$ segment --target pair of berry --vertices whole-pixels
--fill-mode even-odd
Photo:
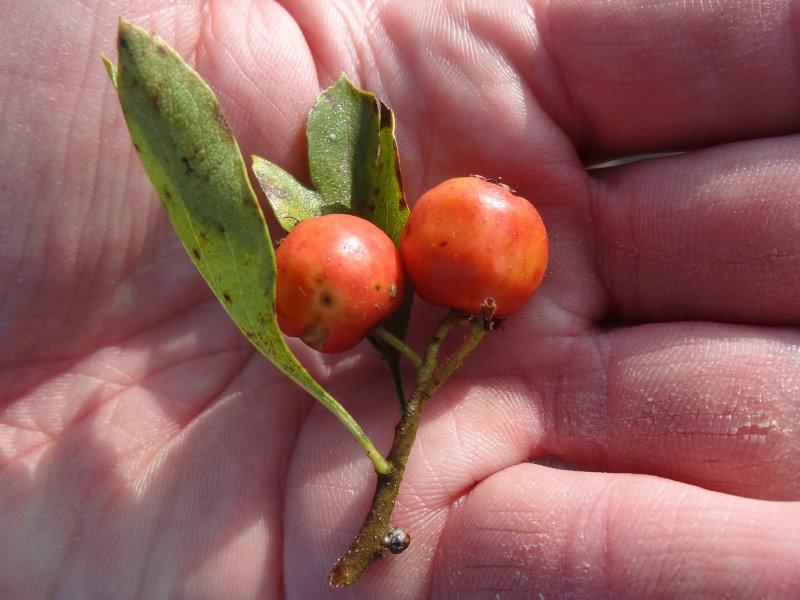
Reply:
[[[548,243],[544,226],[537,211],[526,199],[513,195],[507,187],[475,176],[448,180],[425,193],[414,206],[400,238],[399,250],[384,232],[368,221],[351,215],[333,214],[307,219],[296,226],[282,242],[276,252],[277,274],[276,309],[279,325],[285,334],[300,338],[312,348],[325,353],[343,352],[357,344],[372,327],[397,309],[402,299],[405,274],[419,296],[431,303],[461,309],[466,315],[476,315],[487,300],[493,300],[496,317],[505,317],[522,306],[538,288],[544,274],[548,256]]]

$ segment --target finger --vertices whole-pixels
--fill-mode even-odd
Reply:
[[[709,319],[721,321],[772,324],[800,324],[800,177],[800,136],[737,143],[669,158],[645,161],[598,173],[600,188],[592,203],[601,275],[611,301],[613,318],[632,321]]]
[[[794,59],[798,5],[790,0],[745,2],[683,3],[643,2],[632,0],[617,2],[573,0],[566,2],[541,3],[534,12],[535,29],[540,40],[540,51],[534,54],[533,63],[548,62],[554,66],[558,85],[546,80],[529,83],[548,111],[569,134],[584,155],[628,155],[649,151],[682,148],[742,139],[792,133],[800,127],[800,76]]]
[[[537,190],[540,202],[555,203],[581,193],[575,180],[581,180],[584,170],[571,142],[540,107],[523,77],[531,70],[531,41],[535,37],[529,7],[522,2],[465,3],[447,2],[414,3],[390,1],[363,4],[346,0],[299,0],[284,3],[305,34],[317,63],[320,81],[331,82],[344,70],[359,86],[374,92],[395,112],[404,188],[411,201],[431,186],[447,178],[470,173],[500,176],[511,186]]]
[[[535,147],[535,161],[528,160],[528,171],[554,155],[530,140],[543,135],[559,143],[541,124],[542,109],[555,120],[584,155],[621,155],[717,143],[724,141],[789,133],[800,127],[800,77],[792,62],[797,5],[789,0],[770,2],[680,3],[582,1],[527,3],[522,0],[488,3],[475,2],[413,4],[386,1],[370,11],[356,10],[344,1],[310,24],[314,43],[326,39],[325,26],[334,27],[355,41],[346,50],[320,45],[320,56],[332,56],[341,63],[378,68],[372,89],[385,88],[395,103],[420,105],[412,117],[441,134],[458,118],[440,119],[440,115],[468,115],[494,154],[514,156],[502,145],[509,135],[525,134],[509,145],[514,149]],[[305,26],[309,9],[297,13]],[[447,160],[432,152],[428,162]],[[329,4],[306,0],[301,6]],[[502,124],[504,128],[485,128],[486,123]],[[441,101],[449,95],[456,96],[450,103]],[[459,142],[446,147],[456,152]]]
[[[482,385],[474,391],[492,414],[464,413],[486,424],[506,409],[506,398],[518,398],[509,409],[523,430],[502,430],[505,442],[523,454],[515,459],[549,455],[583,469],[654,474],[737,495],[774,500],[800,500],[800,408],[795,401],[800,384],[800,336],[796,331],[703,323],[661,324],[621,328],[606,332],[598,329],[579,335],[539,335],[540,320],[517,318],[508,321],[506,329],[486,339],[468,371]],[[450,393],[471,397],[465,390],[455,391],[450,383]],[[515,462],[493,463],[495,470]],[[456,456],[460,450],[448,448],[447,455]],[[454,498],[464,489],[451,489]],[[476,481],[483,473],[474,471]]]
[[[233,3],[209,3],[204,13],[197,50],[197,69],[207,80],[217,95],[245,156],[255,152],[299,176],[307,172],[305,129],[306,117],[319,92],[316,70],[312,55],[300,28],[287,11],[278,2],[256,2],[249,1]]]
[[[536,373],[535,386],[543,391],[544,451],[584,468],[656,474],[716,490],[757,498],[792,500],[800,499],[800,406],[795,402],[800,384],[800,337],[796,332],[702,323],[683,323],[622,328],[607,334],[597,333],[580,338],[536,343],[541,360],[528,362],[528,372]],[[505,369],[526,367],[506,365]]]
[[[797,504],[782,504],[736,498],[646,476],[597,474],[563,471],[527,464],[510,468],[480,483],[461,505],[453,508],[438,546],[430,595],[435,598],[541,597],[792,597],[800,593],[800,534],[795,526],[800,514]]]

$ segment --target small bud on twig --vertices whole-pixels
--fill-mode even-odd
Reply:
[[[410,535],[401,528],[394,528],[389,531],[388,535],[384,538],[383,542],[392,554],[400,554],[406,549],[407,549],[410,543]]]

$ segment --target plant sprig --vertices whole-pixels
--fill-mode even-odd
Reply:
[[[493,307],[489,305],[481,316],[469,318],[453,310],[441,321],[423,356],[418,354],[404,342],[413,293],[409,284],[401,307],[369,336],[389,364],[402,411],[389,455],[384,458],[352,416],[306,370],[290,350],[278,326],[274,307],[276,266],[273,247],[259,203],[250,184],[240,151],[212,89],[163,40],[120,18],[117,42],[118,66],[103,55],[103,63],[117,93],[134,146],[185,250],[227,313],[249,341],[278,368],[330,410],[354,437],[371,461],[377,474],[376,490],[369,513],[355,539],[330,572],[329,581],[336,586],[352,584],[372,562],[392,551],[403,550],[405,543],[396,546],[389,522],[422,412],[427,400],[459,367],[493,326]],[[371,94],[356,88],[344,77],[323,93],[309,115],[308,132],[310,169],[314,189],[306,188],[285,171],[262,158],[253,157],[253,170],[281,225],[288,230],[304,219],[332,212],[354,213],[379,225],[396,244],[409,215],[402,189],[392,111]],[[456,326],[469,328],[459,345],[444,361],[440,361],[440,347]],[[405,356],[417,370],[413,391],[405,398],[399,362]]]

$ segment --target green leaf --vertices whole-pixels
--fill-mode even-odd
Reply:
[[[275,267],[274,254],[264,218],[248,178],[239,149],[214,94],[201,78],[170,48],[159,38],[128,22],[120,19],[118,42],[119,66],[116,71],[118,94],[134,145],[185,249],[227,312],[253,345],[281,370],[328,408],[346,426],[369,456],[378,472],[388,472],[391,468],[347,411],[314,380],[288,348],[278,327],[274,309],[275,287]]]
[[[403,195],[399,167],[399,159],[394,138],[394,119],[392,111],[370,93],[357,88],[343,75],[333,86],[322,93],[309,114],[307,126],[310,171],[313,184],[326,203],[347,206],[352,213],[366,218],[381,227],[396,243],[408,217],[408,210]]]
[[[309,190],[277,166],[259,157],[253,157],[253,170],[281,226],[289,232],[298,222],[307,218],[333,213],[355,214],[375,223],[397,244],[409,213],[403,193],[395,135],[395,123],[392,111],[372,94],[357,88],[343,75],[334,85],[322,93],[309,114],[307,125],[310,174],[315,191]],[[405,337],[414,291],[408,288],[401,306],[383,326],[401,339]],[[382,342],[370,339],[388,362],[401,403],[403,396],[398,352]]]
[[[307,130],[310,172],[315,191],[309,190],[279,167],[260,157],[253,156],[253,170],[280,224],[288,231],[297,223],[306,218],[333,213],[347,213],[360,216],[378,225],[397,243],[409,213],[403,194],[395,135],[395,123],[392,111],[372,94],[357,88],[343,75],[336,84],[322,93],[308,115]]]
[[[279,223],[286,231],[290,231],[296,224],[305,219],[323,214],[347,212],[346,208],[338,205],[332,206],[326,206],[319,194],[306,188],[288,173],[272,163],[257,156],[252,156],[252,163],[253,171]]]
[[[382,228],[397,245],[399,243],[400,235],[408,219],[410,212],[405,200],[400,172],[399,157],[395,136],[395,124],[393,112],[384,104],[380,101],[380,119],[378,156],[373,181],[373,201],[366,207],[373,212],[372,221]]]

